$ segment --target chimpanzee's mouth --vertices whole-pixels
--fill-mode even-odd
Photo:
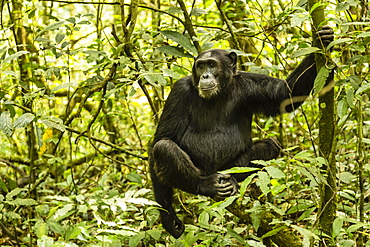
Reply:
[[[214,85],[205,87],[200,87],[199,86],[200,90],[204,91],[208,91],[213,90],[216,88],[217,88],[217,84]]]

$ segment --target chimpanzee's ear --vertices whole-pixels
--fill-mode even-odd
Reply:
[[[231,67],[232,67],[234,71],[236,71],[237,59],[237,54],[234,52],[230,52],[228,55],[228,56],[231,60]]]

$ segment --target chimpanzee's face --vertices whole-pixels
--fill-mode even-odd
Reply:
[[[225,87],[230,83],[235,72],[236,62],[236,54],[233,52],[226,52],[228,51],[214,49],[201,53],[195,60],[193,67],[193,82],[200,96],[206,99],[209,99],[220,94]]]

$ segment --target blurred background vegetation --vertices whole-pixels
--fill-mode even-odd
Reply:
[[[306,1],[264,0],[223,1],[219,0],[187,1],[182,0],[172,1],[163,0],[101,1],[1,0],[0,26],[0,246],[248,246],[276,246],[264,240],[287,228],[296,233],[300,240],[295,246],[317,246],[324,243],[334,246],[370,246],[369,213],[370,208],[369,159],[370,135],[369,70],[370,24],[369,3],[365,0],[319,2],[310,8]],[[174,81],[190,73],[193,59],[200,51],[211,48],[235,49],[240,57],[240,69],[285,78],[310,50],[312,40],[311,11],[319,6],[325,9],[325,24],[334,28],[336,36],[331,57],[336,67],[334,94],[334,138],[329,157],[321,154],[319,142],[319,122],[321,111],[317,92],[313,93],[302,107],[293,113],[273,118],[256,117],[253,124],[255,140],[272,136],[279,139],[286,148],[281,158],[267,163],[267,167],[246,180],[242,185],[242,196],[232,199],[249,206],[250,222],[227,211],[230,201],[216,203],[209,198],[191,195],[178,191],[175,198],[177,210],[187,224],[184,236],[176,240],[164,231],[158,219],[159,214],[151,189],[147,163],[147,147],[153,134],[165,100]],[[327,202],[323,201],[322,186],[328,185],[327,179],[331,174],[335,185],[331,186],[335,215],[324,235],[318,220]],[[276,218],[269,224],[280,226],[262,235],[258,233],[263,212],[271,212]],[[247,187],[255,185],[263,193],[254,198]],[[335,163],[335,174],[328,173],[325,168],[330,161]]]

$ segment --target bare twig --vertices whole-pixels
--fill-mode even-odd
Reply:
[[[79,135],[87,137],[95,141],[99,142],[116,149],[123,153],[143,160],[147,160],[148,158],[148,157],[137,154],[131,151],[129,151],[125,149],[120,146],[107,141],[101,139],[93,136],[90,136],[87,134],[69,127],[66,127],[66,130]]]
[[[11,167],[18,172],[23,176],[26,176],[27,175],[23,170],[22,168],[18,167],[11,162],[7,160],[0,158],[0,162],[2,162]]]

